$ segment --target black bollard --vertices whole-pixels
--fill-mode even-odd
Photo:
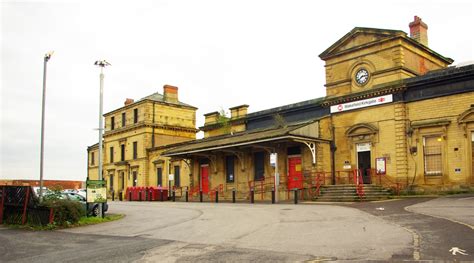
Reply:
[[[275,204],[275,188],[272,188],[271,196],[272,200],[272,204]]]
[[[119,201],[123,201],[123,195],[122,197],[123,193],[124,192],[119,192]]]
[[[175,200],[176,194],[174,189],[172,192],[172,201],[175,202]]]
[[[234,188],[232,191],[232,202],[235,203],[236,201],[236,192]]]
[[[129,195],[129,201],[132,201],[132,193],[130,190]]]
[[[163,202],[164,200],[163,190],[161,188],[160,190],[160,201]]]
[[[188,196],[188,190],[186,190],[185,195],[185,202],[188,202],[189,197]]]
[[[218,192],[216,189],[215,196],[215,202],[218,203]]]
[[[200,194],[200,202],[203,202],[203,194],[201,189]]]
[[[254,203],[254,190],[255,189],[251,188],[250,193],[250,199],[251,203]]]
[[[298,190],[296,187],[294,190],[294,204],[297,204],[298,202]]]
[[[112,201],[116,200],[115,199],[114,191],[111,192],[112,197]]]

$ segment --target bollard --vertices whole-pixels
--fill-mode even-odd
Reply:
[[[251,188],[250,193],[250,199],[251,203],[254,203],[254,190],[255,189]]]
[[[172,193],[172,201],[175,202],[175,196],[176,198],[175,191],[176,190],[173,190]]]
[[[123,192],[119,192],[119,201],[123,201]]]
[[[188,196],[188,190],[186,190],[185,195],[185,202],[188,202],[189,197]]]
[[[218,192],[216,189],[215,194],[215,202],[218,203]]]
[[[201,189],[200,194],[200,202],[203,202],[203,194]]]
[[[297,197],[298,193],[298,189],[296,187],[294,190],[294,204],[297,204],[298,202],[298,195]]]
[[[148,201],[149,197],[149,191],[145,190],[145,201]]]
[[[272,204],[275,204],[275,188],[272,188],[271,196],[272,200]]]
[[[129,201],[132,201],[132,193],[130,190],[129,195]]]
[[[234,188],[232,191],[232,202],[235,203],[236,201],[236,192]]]
[[[142,192],[141,191],[137,192],[139,193],[139,201],[142,201]]]
[[[160,201],[163,202],[164,200],[163,191],[164,190],[160,189]]]
[[[112,197],[112,201],[116,200],[115,199],[115,195],[113,190],[111,193]]]

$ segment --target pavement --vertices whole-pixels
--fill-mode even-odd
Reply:
[[[413,259],[417,260],[456,261],[463,261],[474,262],[474,195],[458,195],[439,198],[420,198],[397,200],[392,200],[384,202],[356,203],[345,206],[356,208],[375,216],[404,228],[411,232],[413,236]],[[454,248],[462,249],[466,255],[459,253],[454,254],[450,250]]]
[[[95,262],[99,261],[112,262],[251,262],[313,262],[325,260],[332,261],[405,261],[428,260],[451,261],[474,261],[474,227],[472,227],[474,199],[473,195],[441,198],[423,198],[347,204],[319,204],[303,205],[281,204],[258,204],[144,202],[110,202],[109,213],[122,213],[127,216],[120,220],[103,224],[56,231],[43,231],[37,232],[0,228],[0,262]],[[458,248],[456,255],[452,255],[453,247]]]

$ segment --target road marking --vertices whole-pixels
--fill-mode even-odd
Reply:
[[[453,253],[452,254],[452,255],[456,255],[456,253],[458,253],[462,255],[468,255],[465,250],[461,249],[457,247],[453,247],[448,251]]]
[[[466,226],[474,230],[474,226],[473,226],[469,224],[452,219],[445,217],[433,215],[422,212],[410,211],[412,210],[406,209],[409,207],[405,207],[404,210],[406,210],[408,212],[419,214],[436,218],[440,219],[444,219],[452,222]]]

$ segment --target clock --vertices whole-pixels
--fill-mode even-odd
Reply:
[[[364,68],[362,68],[358,70],[355,75],[355,80],[358,85],[364,85],[368,82],[369,78],[369,72]]]

